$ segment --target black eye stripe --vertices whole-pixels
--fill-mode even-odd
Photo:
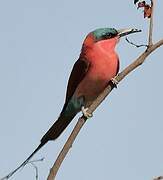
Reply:
[[[106,33],[105,34],[104,33],[102,37],[104,38],[107,37],[107,38],[115,36],[113,33]]]

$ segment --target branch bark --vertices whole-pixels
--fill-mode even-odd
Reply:
[[[151,0],[151,16],[149,26],[149,31],[148,40],[148,44],[150,47],[153,43],[153,20],[154,10],[155,0]]]
[[[133,71],[144,62],[149,55],[158,48],[163,45],[163,39],[154,44],[152,39],[153,37],[153,14],[154,4],[154,0],[151,0],[152,13],[151,16],[149,26],[148,45],[146,50],[132,63],[128,66],[114,78],[119,82],[123,80],[127,75]],[[61,151],[58,156],[54,164],[51,169],[49,174],[47,180],[54,180],[61,165],[68,152],[72,146],[73,143],[78,134],[83,126],[87,120],[87,118],[83,116],[81,117],[80,117],[77,123],[69,137]],[[110,82],[106,88],[104,90],[91,105],[88,110],[89,113],[93,113],[96,109],[102,102],[111,92],[114,88],[114,85]]]

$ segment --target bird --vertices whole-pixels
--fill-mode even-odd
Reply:
[[[10,177],[22,167],[24,167],[37,151],[45,145],[49,141],[57,139],[66,128],[78,112],[82,111],[84,116],[89,119],[93,114],[89,114],[87,110],[92,103],[105,88],[111,80],[115,85],[118,83],[114,77],[116,76],[119,70],[119,58],[117,53],[115,49],[121,37],[134,33],[140,32],[141,30],[131,28],[116,30],[115,28],[111,28],[105,27],[107,28],[100,28],[96,29],[88,34],[84,40],[78,60],[76,61],[74,65],[68,81],[66,96],[64,105],[60,114],[58,118],[51,127],[45,134],[42,138],[39,145],[29,157],[20,165],[14,170],[2,179],[1,180],[7,179]]]

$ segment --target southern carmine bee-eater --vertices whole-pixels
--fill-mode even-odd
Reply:
[[[99,28],[89,33],[84,40],[83,44],[79,58],[74,65],[68,82],[67,91],[66,96],[65,103],[59,117],[56,121],[42,138],[40,144],[30,156],[17,168],[5,177],[10,177],[19,169],[24,166],[35,153],[50,140],[54,140],[60,136],[60,135],[69,124],[78,112],[82,111],[87,118],[92,115],[87,113],[87,109],[91,104],[104,89],[108,85],[109,81],[111,81],[116,84],[116,80],[114,78],[117,74],[119,70],[119,59],[117,53],[115,52],[115,48],[120,38],[129,34],[139,32],[141,31],[137,29],[123,29],[117,30],[113,28]]]

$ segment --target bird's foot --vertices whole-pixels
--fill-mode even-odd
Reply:
[[[117,87],[117,86],[119,83],[118,79],[117,81],[116,79],[116,75],[115,77],[111,79],[111,81],[115,87],[116,89]]]
[[[85,108],[83,105],[81,109],[81,110],[83,114],[83,116],[87,118],[87,119],[93,117],[93,114],[88,112],[88,108]]]

